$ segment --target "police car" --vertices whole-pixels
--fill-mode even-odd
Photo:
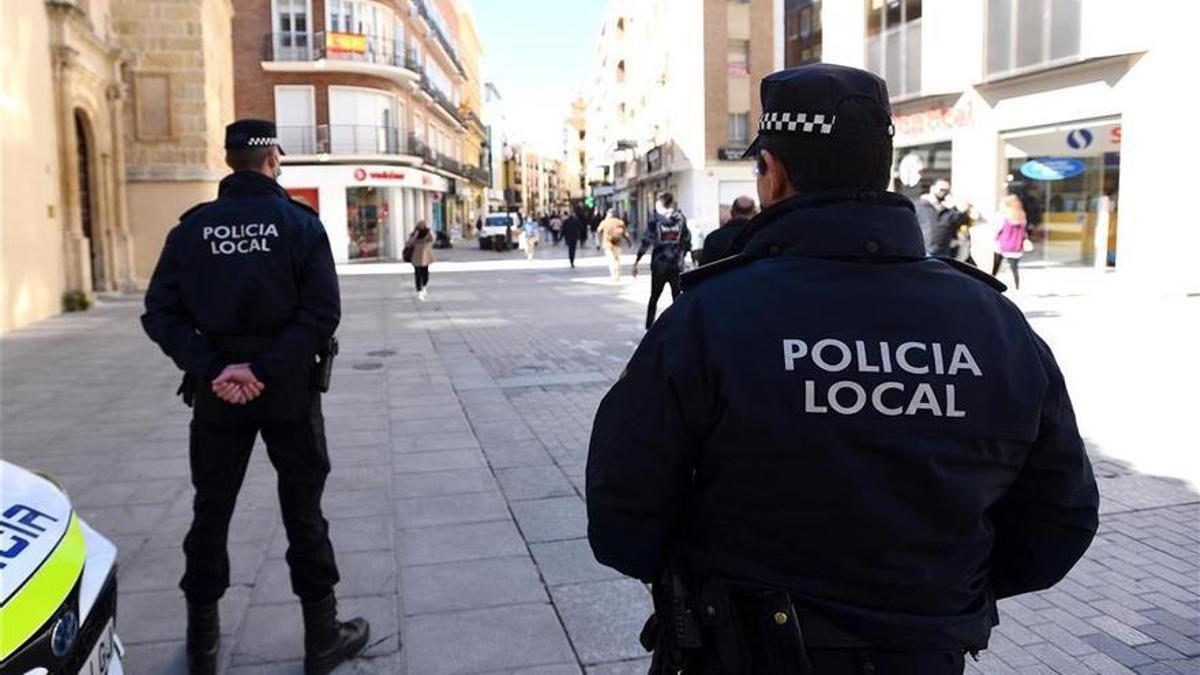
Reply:
[[[115,545],[80,520],[63,489],[51,480],[0,459],[0,674],[46,675],[50,673],[79,673],[87,675],[122,675],[122,647],[115,631],[117,591]]]

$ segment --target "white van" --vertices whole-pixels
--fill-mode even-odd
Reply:
[[[508,250],[515,249],[518,244],[520,221],[518,214],[509,212],[496,212],[485,215],[478,237],[480,250]]]

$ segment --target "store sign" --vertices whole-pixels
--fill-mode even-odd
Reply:
[[[1082,150],[1087,148],[1093,143],[1094,137],[1091,131],[1085,128],[1073,129],[1066,134],[1066,143],[1072,150]]]
[[[915,136],[949,130],[970,125],[974,120],[972,104],[967,101],[953,107],[945,106],[915,113],[895,116],[893,122],[898,136]]]
[[[364,55],[366,52],[366,36],[359,34],[331,32],[327,34],[327,52],[332,55],[344,55],[349,54]]]
[[[719,148],[719,159],[728,161],[744,159],[742,156],[748,147],[745,145],[739,145],[737,146],[727,146]]]
[[[1021,165],[1020,173],[1030,179],[1045,181],[1058,181],[1076,176],[1086,171],[1086,165],[1082,160],[1071,158],[1056,158],[1049,157],[1029,160]]]

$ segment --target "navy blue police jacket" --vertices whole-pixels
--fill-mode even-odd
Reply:
[[[335,266],[327,234],[315,211],[295,200],[273,179],[257,172],[235,172],[221,181],[217,200],[192,207],[169,233],[145,297],[144,330],[181,369],[209,382],[231,359],[223,343],[251,340],[260,343],[250,367],[265,384],[304,371],[334,332],[340,320],[340,298]]]
[[[881,648],[907,651],[981,649],[997,620],[995,600],[1047,587],[1061,579],[1086,550],[1097,528],[1098,492],[1063,379],[1050,350],[990,278],[928,256],[910,201],[885,193],[832,193],[787,199],[758,215],[743,254],[685,276],[685,291],[648,332],[596,414],[586,470],[588,533],[596,559],[632,577],[655,581],[667,565],[683,559],[694,574],[748,586],[787,590],[795,600]]]

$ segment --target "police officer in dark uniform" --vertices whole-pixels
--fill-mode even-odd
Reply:
[[[887,192],[893,135],[886,83],[865,71],[823,63],[775,73],[762,81],[760,135],[747,153],[756,160],[761,212],[733,245],[742,253],[685,275],[683,294],[650,330],[596,414],[586,473],[590,544],[599,562],[654,585],[655,613],[641,637],[655,652],[652,672],[722,673],[961,673],[965,654],[984,650],[997,619],[996,600],[1049,587],[1063,577],[1086,550],[1097,528],[1098,492],[1060,371],[1050,351],[993,279],[955,261],[927,257],[911,201]]]
[[[370,634],[367,622],[360,617],[344,623],[337,619],[334,587],[339,578],[320,501],[330,467],[318,389],[324,389],[319,376],[331,357],[328,347],[340,319],[340,295],[329,240],[316,212],[290,197],[276,181],[281,163],[274,122],[246,119],[226,127],[226,161],[234,172],[221,181],[216,201],[199,204],[183,214],[178,225],[169,232],[145,298],[144,330],[186,374],[180,393],[194,409],[190,435],[190,461],[195,492],[193,522],[185,540],[186,569],[180,585],[188,601],[187,649],[190,672],[215,673],[219,646],[218,601],[229,584],[228,527],[256,436],[261,433],[278,476],[279,499],[289,544],[287,554],[293,590],[301,598],[305,625],[306,673],[325,673],[362,650]]]

